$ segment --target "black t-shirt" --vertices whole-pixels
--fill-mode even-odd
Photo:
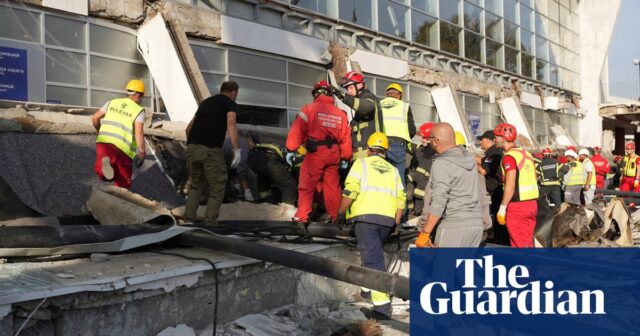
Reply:
[[[221,94],[217,94],[204,100],[199,106],[194,119],[187,141],[188,144],[199,144],[214,148],[221,148],[227,131],[227,113],[232,112],[238,112],[238,105],[231,99],[225,95]]]
[[[485,156],[482,160],[482,165],[487,173],[485,176],[486,188],[489,193],[493,193],[500,185],[501,174],[501,170],[500,165],[503,154],[503,150],[494,145],[485,151]]]

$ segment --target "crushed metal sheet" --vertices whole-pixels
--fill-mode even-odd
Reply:
[[[95,219],[102,224],[117,224],[121,225],[142,223],[146,223],[158,219],[162,216],[167,217],[175,224],[171,212],[158,203],[149,200],[126,189],[113,186],[107,187],[94,187],[87,203],[87,207]]]

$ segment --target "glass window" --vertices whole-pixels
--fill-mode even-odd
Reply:
[[[225,80],[226,77],[223,75],[219,75],[207,73],[202,73],[204,80],[211,95],[217,94],[220,90],[220,87]]]
[[[137,49],[136,36],[122,31],[92,24],[90,27],[90,45],[91,51],[125,58],[143,61]]]
[[[498,42],[502,42],[502,19],[498,16],[486,12],[485,14],[486,36],[491,39]]]
[[[459,0],[440,0],[439,15],[440,19],[442,19],[456,24],[460,24],[459,9]]]
[[[550,78],[549,83],[553,85],[558,85],[558,68],[554,66],[551,66],[549,72],[549,76]]]
[[[465,31],[465,57],[468,59],[474,60],[481,63],[482,45],[482,36],[479,35],[466,30]]]
[[[56,82],[72,84],[78,84],[82,85],[86,84],[86,75],[87,71],[85,54],[50,49],[46,49],[46,80],[50,82]]]
[[[464,4],[464,27],[477,33],[481,33],[481,23],[482,9],[469,3],[465,1]]]
[[[309,86],[313,86],[317,82],[321,80],[326,80],[326,72],[318,69],[306,66],[291,62],[288,62],[288,70],[289,82],[291,82]]]
[[[378,3],[379,6],[378,11],[378,31],[399,37],[406,38],[406,18],[408,10],[407,7],[398,4],[389,0],[379,0]]]
[[[412,8],[414,8],[426,13],[432,16],[437,16],[437,6],[438,0],[412,0],[411,2]]]
[[[391,81],[378,78],[376,80],[376,92],[378,96],[382,97],[386,97],[386,87],[392,83],[396,83],[399,84],[402,88],[405,94],[403,98],[403,100],[405,100],[407,93],[407,88],[406,84],[395,81]]]
[[[530,54],[533,54],[533,34],[530,32],[523,29],[521,29],[521,41],[520,46],[521,44],[521,50],[526,52]]]
[[[570,27],[571,23],[570,24],[571,18],[571,17],[568,9],[564,7],[560,7],[559,18],[559,23],[565,27]]]
[[[298,109],[311,102],[313,98],[311,94],[311,89],[309,88],[292,85],[288,85],[289,93],[289,107]]]
[[[285,62],[281,60],[235,51],[229,50],[229,54],[228,58],[229,64],[229,73],[266,78],[285,81],[286,79]]]
[[[559,65],[563,64],[563,47],[562,49],[559,45],[552,43],[550,45],[549,62],[555,65]]]
[[[283,26],[282,25],[282,14],[284,14],[280,11],[273,10],[268,8],[260,8],[259,17],[259,22],[263,23],[264,24],[279,27]]]
[[[559,20],[559,8],[558,3],[554,0],[548,0],[548,18],[556,22],[560,21]]]
[[[502,68],[503,66],[502,51],[501,53],[502,44],[494,42],[490,40],[486,40],[486,63],[491,66],[498,68]]]
[[[71,20],[49,15],[47,15],[45,19],[45,43],[52,45],[78,49],[85,49],[85,23],[79,21]]]
[[[46,90],[46,103],[59,104],[71,105],[84,106],[88,106],[87,101],[86,89],[63,87],[47,85]]]
[[[518,23],[517,18],[517,9],[518,5],[516,1],[517,0],[503,0],[504,2],[504,19],[505,19],[513,23]]]
[[[554,41],[552,42],[559,43],[560,41],[560,29],[559,24],[552,21],[549,21],[549,40]]]
[[[341,20],[357,24],[362,26],[372,28],[372,1],[339,1],[339,17]]]
[[[464,108],[466,112],[481,112],[482,108],[482,102],[480,98],[475,96],[465,95],[464,98]]]
[[[244,124],[259,125],[274,127],[286,127],[288,123],[288,113],[286,109],[280,108],[273,108],[261,106],[240,105],[240,110],[238,113],[238,123]]]
[[[242,1],[226,1],[226,14],[234,16],[248,20],[255,20],[254,6],[253,4]]]
[[[225,65],[226,59],[224,50],[215,48],[207,47],[196,45],[191,45],[191,48],[201,71],[212,71],[225,72],[226,67]]]
[[[502,0],[485,0],[485,4],[484,6],[486,10],[498,15],[502,15]]]
[[[40,23],[41,14],[37,13],[8,7],[0,6],[0,20],[2,27],[0,30],[0,36],[15,39],[40,43],[41,42]]]
[[[328,0],[291,0],[291,4],[304,8],[308,9],[312,11],[321,13],[327,15],[329,15],[328,8],[328,3],[327,5]]]
[[[516,48],[518,47],[518,27],[517,25],[507,21],[505,21],[504,24],[505,44]]]
[[[529,55],[525,53],[521,53],[522,71],[522,75],[526,77],[533,78],[533,56]]]
[[[509,47],[505,47],[505,70],[514,73],[518,73],[518,51],[515,49]]]
[[[439,120],[437,114],[436,108],[431,106],[416,104],[412,104],[411,107],[414,118],[414,123],[418,126],[426,122],[438,122]]]
[[[548,16],[548,8],[547,1],[549,0],[535,0],[535,7],[536,11],[546,16],[547,14]]]
[[[447,52],[458,55],[460,50],[459,45],[459,35],[462,29],[460,27],[441,21],[440,24],[440,49]]]
[[[536,36],[536,57],[541,58],[545,60],[548,60],[549,53],[548,50],[548,41],[542,37]]]
[[[409,89],[410,93],[410,100],[411,104],[433,105],[432,99],[429,91],[426,89],[419,87],[411,85]]]
[[[537,35],[544,37],[548,37],[548,19],[540,14],[536,13],[535,16],[535,31]]]
[[[520,8],[520,26],[528,30],[529,30],[533,31],[534,27],[533,22],[533,11],[531,8],[521,5]]]
[[[416,11],[412,11],[412,41],[421,44],[434,48],[438,47],[437,46],[437,19],[432,17],[428,16]]]
[[[91,56],[91,85],[93,86],[118,90],[124,90],[127,83],[131,78],[141,79],[145,83],[146,87],[150,87],[148,69],[143,65],[137,64],[95,56]],[[147,90],[146,95],[150,95],[151,90]]]
[[[565,46],[566,48],[571,49],[572,44],[573,34],[568,30],[564,28],[561,28],[560,33],[561,37],[560,41],[561,45]]]
[[[238,101],[243,104],[271,105],[274,106],[286,106],[286,96],[287,92],[286,85],[284,84],[252,79],[236,77],[230,77],[230,79],[235,81],[239,84],[240,88],[238,97]]]

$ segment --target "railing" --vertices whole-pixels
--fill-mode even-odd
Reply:
[[[636,101],[640,100],[640,81],[636,80],[637,81],[625,81],[617,82],[601,83],[602,103],[623,103],[631,101]]]

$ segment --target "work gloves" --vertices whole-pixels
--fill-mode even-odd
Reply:
[[[505,205],[501,205],[497,214],[497,220],[500,225],[505,225],[506,223],[506,214],[507,206]]]
[[[244,192],[244,197],[245,201],[250,201],[250,202],[254,201],[254,199],[252,193],[250,189],[245,189]]]
[[[346,160],[340,160],[339,165],[339,169],[344,170],[346,170],[348,167],[349,166],[349,162]]]
[[[143,164],[144,163],[146,154],[141,152],[139,155],[135,156],[133,160],[133,164],[136,168],[140,168]]]
[[[640,184],[640,180],[636,179],[634,182],[633,186],[635,187],[633,188],[637,188],[639,185]]]
[[[241,149],[237,148],[239,149],[233,149],[233,158],[231,162],[231,169],[236,169],[240,163],[241,159]]]
[[[345,96],[345,94],[338,88],[334,86],[331,87],[332,91],[332,94],[337,98],[341,100],[344,100]]]
[[[287,152],[286,157],[285,155],[285,160],[287,164],[291,167],[293,167],[295,163],[296,153],[292,152]]]
[[[347,223],[346,218],[346,213],[338,213],[334,221],[335,224],[341,229],[346,226]]]
[[[420,248],[431,247],[433,246],[430,239],[430,234],[425,232],[420,232],[417,239],[415,243],[416,247]]]

